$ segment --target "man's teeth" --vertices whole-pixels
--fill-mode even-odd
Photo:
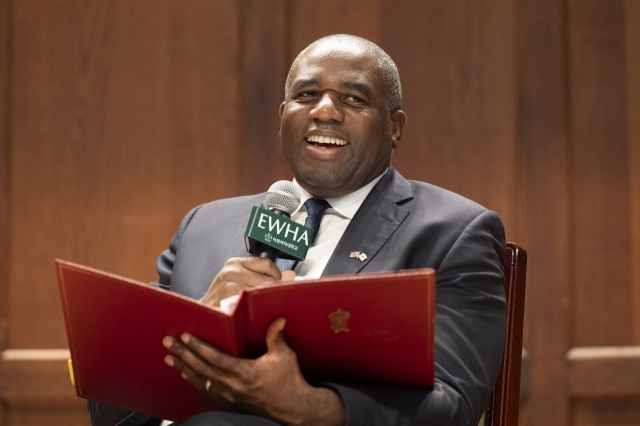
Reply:
[[[332,144],[342,146],[346,145],[347,143],[346,141],[338,138],[333,137],[319,136],[315,135],[313,136],[309,136],[307,139],[308,142],[313,142],[327,144]]]

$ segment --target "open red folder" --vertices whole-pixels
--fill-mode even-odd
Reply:
[[[161,418],[180,422],[199,412],[220,409],[212,400],[182,379],[178,371],[167,366],[163,360],[168,351],[161,344],[165,335],[179,337],[185,330],[236,356],[256,357],[265,352],[264,338],[268,327],[279,316],[287,319],[284,331],[286,340],[297,354],[302,372],[310,382],[375,383],[428,388],[433,387],[434,361],[434,303],[435,273],[432,269],[329,277],[313,280],[280,283],[266,287],[244,290],[231,315],[183,296],[132,280],[58,259],[56,263],[77,394],[81,397],[115,405]]]

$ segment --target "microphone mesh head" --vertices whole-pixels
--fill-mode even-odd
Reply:
[[[300,205],[301,199],[300,193],[296,186],[290,181],[283,180],[273,183],[267,192],[266,197],[266,203],[267,209],[277,209],[285,212],[291,215],[298,207]]]

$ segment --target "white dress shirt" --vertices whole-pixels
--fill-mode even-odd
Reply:
[[[344,232],[364,200],[386,171],[363,187],[349,194],[340,197],[325,199],[331,206],[325,213],[321,222],[318,234],[313,244],[309,249],[305,260],[298,263],[294,270],[296,274],[296,280],[313,279],[320,277]],[[295,212],[291,215],[291,219],[303,225],[307,217],[307,213],[304,203],[313,196],[296,182],[295,178],[292,183],[299,188],[301,195],[301,204]]]

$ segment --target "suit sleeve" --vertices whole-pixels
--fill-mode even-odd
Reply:
[[[202,206],[202,204],[192,209],[183,219],[180,224],[176,233],[170,242],[169,249],[165,250],[159,257],[156,263],[156,267],[159,277],[158,281],[149,284],[169,291],[174,262],[175,262],[176,254],[184,233],[187,227],[197,212]]]
[[[94,401],[88,400],[88,409],[92,426],[159,426],[163,420],[138,413],[133,412],[107,404]],[[185,217],[180,224],[176,233],[170,243],[169,249],[165,251],[158,257],[156,269],[159,275],[159,280],[149,284],[168,290],[170,287],[171,275],[177,251],[184,232],[186,228],[201,205],[191,210]]]
[[[505,244],[503,225],[495,212],[484,212],[475,218],[457,238],[436,270],[435,386],[431,391],[385,386],[351,386],[340,384],[324,384],[340,394],[345,405],[349,425],[435,425],[440,426],[477,425],[489,398],[500,368],[506,322],[503,267]]]

